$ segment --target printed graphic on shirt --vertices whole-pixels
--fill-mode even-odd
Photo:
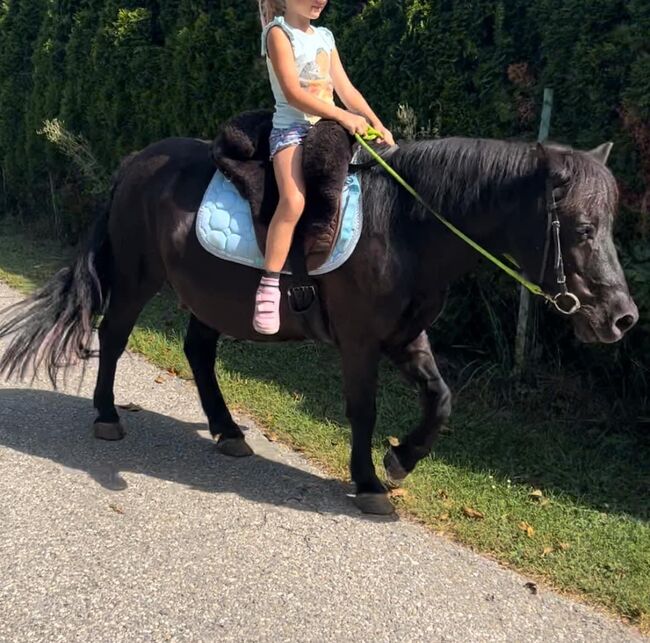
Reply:
[[[309,62],[303,66],[299,74],[299,78],[301,87],[316,97],[328,103],[333,103],[333,85],[330,74],[330,57],[327,51],[322,48],[318,48],[316,55],[315,60]],[[307,116],[309,122],[313,124],[319,120],[319,116]]]

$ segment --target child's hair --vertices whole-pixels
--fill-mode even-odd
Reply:
[[[258,0],[260,19],[263,28],[276,17],[275,16],[284,14],[286,9],[286,4],[285,0]]]

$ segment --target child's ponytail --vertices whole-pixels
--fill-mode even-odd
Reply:
[[[259,13],[262,29],[278,15],[283,15],[285,12],[285,0],[258,0]]]

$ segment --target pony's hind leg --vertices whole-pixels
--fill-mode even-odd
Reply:
[[[93,398],[94,405],[98,412],[94,425],[94,436],[100,439],[118,440],[124,437],[125,433],[114,404],[114,383],[117,363],[125,348],[130,334],[140,313],[149,299],[158,291],[163,282],[144,280],[136,290],[124,281],[115,285],[111,290],[109,305],[100,325],[98,332],[100,346],[98,375]]]
[[[213,437],[219,436],[217,447],[220,452],[226,455],[237,457],[250,456],[253,452],[246,442],[240,427],[234,421],[226,405],[219,387],[215,372],[215,364],[219,332],[205,325],[193,315],[191,315],[184,344],[184,350],[193,373],[203,409],[208,419],[210,431]]]
[[[418,426],[406,436],[405,440],[398,446],[389,448],[384,459],[385,470],[390,484],[397,486],[414,469],[418,461],[428,455],[441,427],[449,418],[451,411],[451,393],[437,367],[426,332],[422,331],[410,344],[386,348],[385,352],[400,369],[407,379],[418,385],[423,409],[423,416]]]

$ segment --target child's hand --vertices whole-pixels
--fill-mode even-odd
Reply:
[[[380,140],[383,140],[387,144],[394,147],[395,143],[392,134],[387,128],[382,125],[378,125],[373,127],[376,131],[380,133]]]
[[[365,135],[368,129],[369,125],[368,121],[363,116],[347,111],[345,111],[338,121],[352,136],[353,134]]]

